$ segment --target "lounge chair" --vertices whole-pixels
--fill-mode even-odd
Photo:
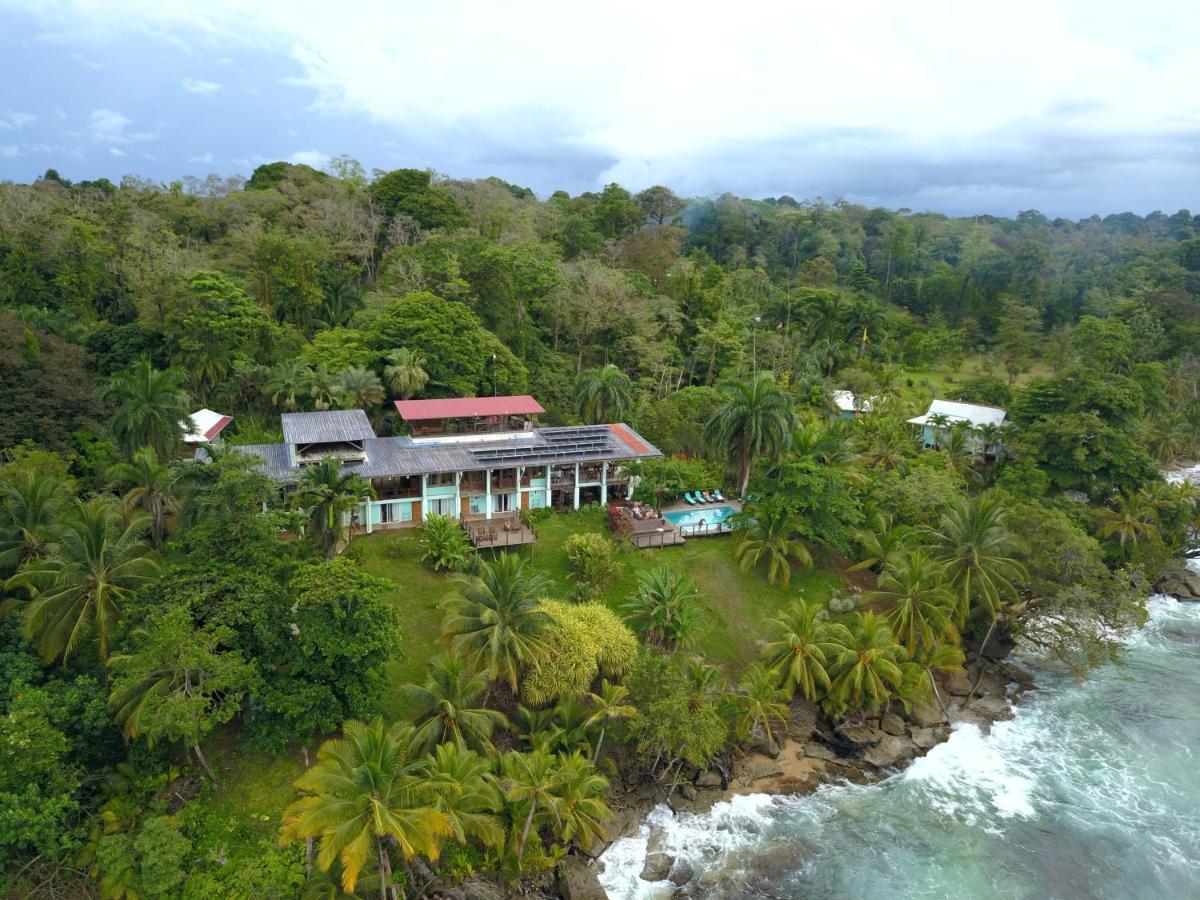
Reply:
[[[725,498],[724,498],[719,489],[714,489],[711,493],[715,498],[717,502],[726,502]]]
[[[696,495],[702,498],[704,503],[714,503],[715,501],[713,497],[707,492],[701,491],[697,491]]]
[[[697,501],[692,496],[690,492],[684,492],[683,497],[689,505],[696,505]]]

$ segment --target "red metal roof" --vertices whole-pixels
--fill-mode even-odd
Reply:
[[[484,416],[523,415],[542,413],[545,409],[530,395],[395,401],[395,407],[403,420],[408,421]]]

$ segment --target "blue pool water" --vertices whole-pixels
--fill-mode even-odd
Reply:
[[[688,509],[664,512],[664,517],[680,528],[691,528],[699,525],[702,519],[708,527],[713,529],[734,514],[736,510],[729,506],[721,506],[698,509]]]

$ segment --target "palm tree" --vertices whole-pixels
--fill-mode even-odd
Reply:
[[[929,688],[947,718],[948,712],[940,693],[934,673],[961,671],[965,656],[961,648],[953,644],[941,644],[913,654],[913,662],[923,669]]]
[[[981,425],[974,429],[978,442],[978,452],[985,459],[989,457],[995,458],[999,456],[1002,445],[1001,442],[1004,430],[1000,425],[988,422]]]
[[[289,412],[296,412],[300,406],[299,399],[306,391],[313,376],[313,368],[307,364],[295,359],[287,359],[278,363],[272,370],[264,388],[274,404]]]
[[[576,378],[575,387],[577,410],[587,424],[622,420],[631,406],[632,380],[616,366],[610,363],[600,369],[583,370]]]
[[[858,531],[855,538],[861,548],[862,560],[850,567],[851,572],[866,569],[881,570],[902,560],[913,542],[914,532],[907,525],[893,523],[892,515],[876,511],[871,518],[871,528]]]
[[[509,721],[501,712],[473,704],[486,689],[488,679],[471,668],[460,657],[440,657],[431,664],[427,681],[424,685],[408,684],[402,687],[401,693],[414,709],[413,720],[416,730],[413,740],[413,752],[418,753],[430,752],[436,745],[451,742],[460,748],[487,751],[492,748],[491,739],[494,729],[507,727]]]
[[[935,413],[927,418],[926,424],[933,430],[934,445],[941,447],[952,425],[952,421],[949,416],[943,413]]]
[[[855,613],[853,623],[839,634],[840,646],[834,663],[837,674],[833,679],[829,695],[832,705],[839,710],[863,708],[879,708],[903,682],[902,664],[905,660],[905,652],[897,642],[886,621],[873,612]]]
[[[632,598],[621,608],[629,617],[644,627],[646,640],[649,645],[669,650],[685,645],[690,641],[698,624],[698,606],[700,593],[691,579],[665,565],[643,572]]]
[[[812,296],[805,309],[806,329],[814,342],[821,339],[842,340],[847,333],[846,310],[841,294],[830,291],[821,291]]]
[[[994,620],[1006,598],[1015,599],[1018,593],[1016,585],[1027,577],[1025,569],[1009,555],[1015,551],[1015,540],[1006,527],[1007,511],[1000,501],[985,494],[975,497],[962,497],[953,501],[943,516],[937,529],[931,532],[935,557],[944,563],[951,585],[957,592],[957,628],[962,629],[973,611],[981,605]]]
[[[343,406],[364,409],[373,407],[383,400],[385,395],[383,386],[378,376],[369,369],[362,367],[350,367],[336,375],[336,397]]]
[[[807,569],[813,565],[813,559],[801,536],[802,519],[777,502],[750,503],[738,516],[735,528],[735,556],[739,561],[739,568],[745,574],[765,559],[768,564],[768,581],[772,584],[780,583],[786,587],[790,582],[792,559]]]
[[[341,387],[338,377],[321,366],[310,370],[306,376],[303,386],[303,393],[310,398],[315,409],[320,410],[328,410],[333,406],[339,395]]]
[[[332,559],[342,538],[345,516],[366,498],[374,496],[374,490],[370,483],[356,474],[342,471],[340,462],[333,458],[327,458],[306,468],[293,499],[296,506],[307,511],[316,533],[321,536],[325,558]]]
[[[790,692],[798,690],[806,700],[815,701],[820,693],[830,688],[829,667],[839,648],[837,640],[841,626],[832,625],[821,619],[822,609],[816,604],[799,599],[779,617],[767,619],[765,624],[775,637],[765,645],[762,652],[765,663],[778,677],[782,688]]]
[[[470,662],[480,667],[491,681],[503,679],[515,695],[521,670],[531,662],[542,658],[548,648],[542,636],[552,620],[540,607],[537,598],[549,592],[549,581],[543,574],[526,570],[524,561],[517,556],[506,554],[494,562],[481,564],[479,574],[455,576],[460,595],[445,603],[446,614],[443,623],[443,637],[454,651],[465,655]]]
[[[872,423],[872,427],[864,449],[860,455],[861,460],[870,467],[887,471],[901,469],[905,466],[907,457],[915,448],[916,443],[912,432],[907,423],[896,419],[878,419]]]
[[[156,547],[161,547],[165,535],[167,515],[179,512],[179,501],[176,491],[182,476],[181,470],[160,463],[154,450],[148,446],[134,452],[132,461],[119,463],[110,468],[108,475],[113,485],[120,489],[127,489],[124,502],[128,508],[140,508],[150,517],[152,541]]]
[[[915,550],[885,569],[878,579],[878,589],[867,595],[869,599],[882,602],[887,608],[886,617],[896,637],[911,654],[941,645],[946,637],[953,641],[958,637],[953,623],[955,597],[947,582],[945,566],[933,559],[924,550]]]
[[[588,727],[600,726],[600,731],[592,755],[593,764],[598,760],[608,724],[612,722],[632,718],[637,715],[637,708],[628,703],[629,689],[621,685],[613,685],[606,678],[601,685],[600,694],[593,693],[589,694],[592,712],[586,723]]]
[[[0,571],[10,572],[43,558],[49,553],[57,533],[57,515],[68,495],[69,489],[66,481],[54,475],[25,470],[16,472],[0,481]]]
[[[1157,537],[1160,533],[1158,522],[1158,508],[1152,496],[1143,490],[1135,493],[1124,492],[1116,496],[1114,507],[1101,507],[1097,510],[1098,530],[1100,536],[1106,539],[1116,537],[1122,549],[1128,542],[1136,546],[1139,542]]]
[[[121,605],[157,575],[159,568],[143,538],[147,522],[137,517],[124,524],[115,500],[104,496],[85,501],[76,500],[60,520],[60,529],[52,554],[19,572],[8,581],[7,587],[23,587],[32,595],[22,606],[22,630],[46,663],[63,656],[65,662],[86,640],[96,637],[100,659],[106,661],[113,629],[121,616]]]
[[[768,744],[774,744],[771,722],[787,722],[790,714],[787,702],[789,696],[788,691],[780,686],[778,673],[759,662],[755,662],[746,667],[739,685],[739,691],[731,696],[733,703],[740,711],[737,727],[742,739],[746,739],[756,727],[762,727]]]
[[[886,317],[882,308],[875,300],[865,297],[860,297],[850,306],[845,315],[846,323],[858,346],[858,352],[860,356],[864,354],[872,341],[872,336],[881,331],[886,323]]]
[[[518,811],[525,813],[519,834],[514,833],[514,855],[519,862],[523,855],[531,828],[539,809],[553,813],[558,818],[558,800],[559,774],[557,770],[555,757],[543,749],[534,749],[526,753],[512,751],[503,755],[500,760],[501,779],[500,786],[507,801],[515,805]]]
[[[425,368],[426,360],[418,351],[407,348],[400,348],[388,352],[385,356],[386,363],[383,373],[384,380],[393,393],[403,399],[409,399],[422,390],[428,382],[429,376]]]
[[[419,854],[432,860],[438,857],[442,838],[453,835],[454,828],[449,816],[438,808],[439,799],[447,790],[445,785],[428,777],[425,760],[414,759],[409,746],[413,728],[400,722],[387,727],[380,717],[370,724],[352,720],[344,724],[342,737],[325,741],[317,753],[317,761],[294,784],[305,795],[291,804],[284,813],[280,839],[282,845],[309,838],[319,838],[317,865],[327,872],[336,862],[341,864],[343,889],[352,893],[368,856],[374,853],[378,860],[382,898],[391,897],[392,881],[389,845],[397,845],[406,861]]]
[[[607,836],[603,824],[613,814],[604,801],[609,782],[595,770],[595,766],[580,751],[559,756],[555,803],[557,837],[565,842],[574,843],[585,850],[593,845],[597,839],[603,839]]]
[[[501,806],[502,798],[496,785],[490,760],[479,753],[452,743],[444,743],[436,747],[429,761],[426,777],[445,787],[437,792],[436,806],[448,817],[454,839],[460,843],[472,838],[489,848],[501,846],[504,840],[503,830],[497,813]]]
[[[943,432],[939,432],[939,451],[949,472],[963,478],[974,477],[976,473],[972,466],[977,455],[969,426],[965,423],[959,422]]]
[[[111,421],[111,429],[118,444],[127,457],[143,446],[150,446],[162,460],[172,457],[180,445],[185,428],[184,422],[189,414],[190,398],[182,388],[183,376],[175,370],[157,371],[148,360],[141,360],[130,371],[115,373],[101,394],[102,401],[115,407]]]
[[[795,418],[791,399],[777,386],[769,373],[761,373],[749,382],[725,380],[718,383],[717,389],[725,395],[726,401],[706,424],[705,439],[713,449],[732,452],[738,459],[740,496],[745,496],[753,462],[758,456],[778,457],[790,444]]]

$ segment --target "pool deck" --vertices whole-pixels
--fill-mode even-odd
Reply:
[[[723,508],[731,508],[735,513],[741,511],[742,505],[739,501],[728,498],[723,501],[690,505],[681,499],[662,508],[662,514],[678,512],[693,512],[701,515],[705,510],[713,510]],[[689,538],[730,534],[732,530],[728,526],[719,523],[700,525],[685,524],[677,526],[682,535]]]

